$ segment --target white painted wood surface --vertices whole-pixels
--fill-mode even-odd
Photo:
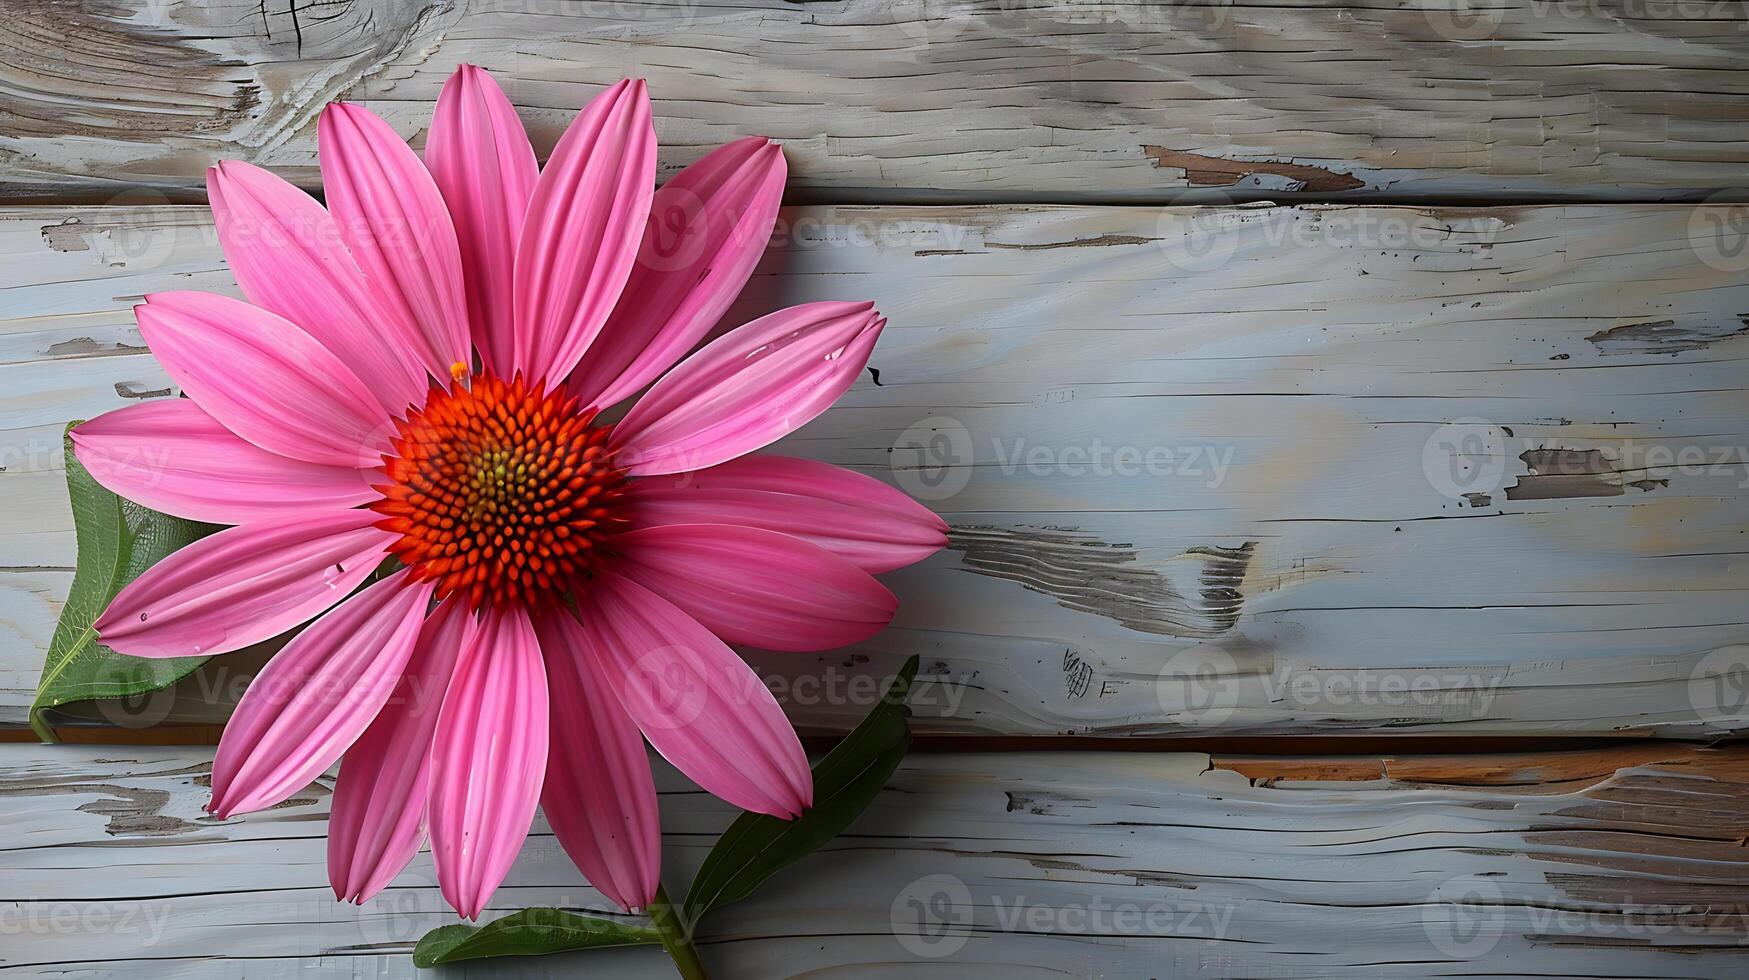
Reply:
[[[1062,977],[1740,976],[1749,926],[1749,871],[1740,842],[1749,829],[1744,752],[1674,748],[1495,759],[1215,759],[1195,754],[1009,754],[914,756],[844,836],[769,882],[765,891],[706,920],[700,946],[721,977],[951,977],[967,980]],[[334,903],[324,877],[327,777],[280,808],[220,823],[203,814],[210,748],[8,746],[0,761],[0,890],[0,969],[21,976],[109,976],[119,960],[152,977],[414,976],[406,951],[428,929],[447,922],[427,853],[363,909]],[[487,915],[540,903],[595,910],[604,908],[540,822]],[[659,765],[669,886],[679,889],[732,814]],[[447,970],[437,976],[673,976],[657,949],[633,949]]]
[[[852,466],[915,492],[955,525],[953,549],[888,579],[903,599],[896,626],[853,655],[757,657],[804,726],[837,730],[862,715],[874,683],[911,652],[925,655],[918,724],[926,730],[1045,733],[1392,731],[1707,734],[1742,729],[1749,662],[1745,567],[1749,394],[1743,388],[1749,294],[1736,209],[1663,206],[1453,210],[1320,206],[1226,209],[836,207],[786,210],[781,235],[740,307],[748,315],[812,298],[873,298],[893,320],[870,363],[880,372],[781,448]],[[57,441],[64,423],[172,390],[135,332],[129,307],[144,293],[167,288],[233,289],[202,208],[57,208],[0,211],[0,498],[0,679],[6,722],[20,720],[75,557]]]
[[[49,2],[9,3],[0,39],[0,194],[140,199],[140,187],[198,194],[203,168],[220,158],[247,158],[314,183],[315,116],[330,99],[356,99],[383,113],[403,135],[420,140],[441,81],[459,61],[477,62],[503,77],[544,149],[598,86],[632,74],[650,79],[667,173],[725,139],[758,132],[787,142],[796,191],[812,200],[1165,201],[1188,187],[1238,195],[1389,195],[1437,200],[1698,200],[1718,191],[1749,189],[1749,15],[1740,3],[1685,0],[1579,3],[1538,0],[1389,0],[1385,3],[1071,0],[466,0]]]

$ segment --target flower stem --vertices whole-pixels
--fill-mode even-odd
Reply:
[[[28,715],[29,726],[44,744],[60,743],[58,735],[45,719],[40,712],[33,710]]]
[[[687,980],[709,980],[709,976],[692,941],[690,923],[686,922],[682,911],[674,906],[663,887],[659,885],[648,911],[663,946],[673,960],[681,976]]]

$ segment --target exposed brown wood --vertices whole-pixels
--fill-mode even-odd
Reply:
[[[591,93],[624,75],[648,77],[656,102],[665,174],[731,137],[759,132],[787,143],[795,201],[1168,201],[1187,191],[1215,198],[1270,199],[1386,196],[1394,200],[1698,200],[1749,188],[1749,15],[1739,3],[1556,3],[1539,0],[1354,4],[1291,0],[1262,4],[1031,0],[662,0],[616,3],[355,0],[345,3],[10,0],[0,24],[0,194],[103,202],[124,191],[198,200],[204,168],[222,157],[260,162],[315,186],[316,114],[331,99],[354,99],[382,113],[404,136],[421,141],[440,83],[459,61],[475,62],[501,75],[544,151]]]
[[[1610,761],[1567,753],[1441,761],[1421,779],[1260,779],[1231,768],[1293,774],[1296,760],[1120,753],[910,756],[871,807],[844,834],[748,899],[705,918],[699,937],[704,959],[720,977],[913,976],[987,980],[1022,977],[1485,976],[1732,977],[1742,972],[1749,888],[1749,748],[1706,750],[1662,746],[1656,758],[1629,751]],[[407,950],[425,930],[450,922],[425,855],[363,909],[335,903],[324,882],[328,775],[275,809],[220,822],[201,812],[211,749],[15,747],[0,755],[0,817],[12,845],[0,849],[6,923],[102,922],[105,928],[33,931],[0,951],[9,968],[104,972],[118,960],[149,957],[155,970],[186,977],[344,971],[411,978]],[[540,819],[487,916],[530,905],[557,905],[616,916],[567,861]],[[679,889],[733,813],[659,764],[669,890]],[[636,978],[673,976],[658,950],[636,949],[500,964],[467,975],[531,972]],[[1470,785],[1469,776],[1497,770],[1547,777],[1509,785]]]
[[[895,483],[943,514],[955,530],[950,550],[885,578],[902,598],[895,626],[855,651],[751,656],[808,733],[832,735],[859,721],[880,682],[913,652],[924,656],[915,703],[920,731],[988,735],[1464,734],[1715,739],[1741,730],[1749,654],[1741,565],[1749,478],[1749,397],[1741,381],[1745,336],[1688,334],[1678,350],[1632,350],[1591,339],[1621,324],[1736,324],[1749,307],[1733,207],[1276,208],[886,207],[792,208],[734,318],[820,298],[870,297],[892,316],[865,380],[778,450],[830,460]],[[129,312],[141,294],[165,288],[235,290],[202,207],[17,209],[0,215],[0,262],[8,304],[0,329],[0,629],[0,720],[21,721],[75,560],[59,445],[64,423],[174,389],[142,343]],[[247,671],[227,658],[180,694],[161,722],[203,725],[219,718]]]

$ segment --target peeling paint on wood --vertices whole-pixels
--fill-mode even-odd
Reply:
[[[986,980],[1020,977],[1529,976],[1727,977],[1739,973],[1749,921],[1749,861],[1740,842],[1749,832],[1749,749],[1642,745],[1587,752],[1330,760],[1336,771],[1293,758],[1085,752],[912,755],[849,830],[749,899],[712,914],[698,936],[704,959],[724,977],[937,975]],[[450,922],[425,853],[365,907],[335,903],[325,881],[326,782],[273,810],[218,822],[200,811],[208,792],[198,782],[211,748],[105,748],[7,746],[0,758],[0,817],[12,845],[0,850],[9,924],[56,914],[112,924],[110,929],[33,931],[0,953],[9,968],[101,973],[149,949],[153,968],[175,975],[287,975],[343,969],[374,977],[414,977],[407,951],[426,930]],[[540,819],[484,918],[524,906],[555,905],[615,917],[621,914],[583,882]],[[692,787],[655,759],[665,833],[664,876],[683,881],[736,812]],[[593,973],[632,980],[673,976],[660,950],[635,948],[472,966],[468,976]],[[149,798],[154,812],[200,828],[173,838],[112,834],[111,819],[88,802]]]
[[[127,399],[148,399],[168,397],[175,393],[173,388],[142,389],[136,383],[124,382],[116,382],[113,388],[118,396]]]
[[[1524,452],[1520,457],[1530,470],[1513,485],[1505,488],[1508,500],[1534,500],[1618,496],[1623,493],[1623,485],[1617,472],[1600,450],[1536,449]]]
[[[842,730],[865,707],[838,692],[886,676],[912,652],[925,654],[916,722],[926,732],[1065,733],[1465,732],[1711,736],[1744,728],[1746,504],[1749,492],[1749,398],[1741,371],[1747,336],[1680,351],[1603,351],[1589,337],[1634,322],[1733,323],[1749,306],[1749,284],[1695,228],[1730,229],[1718,211],[1656,206],[1465,208],[1094,208],[826,206],[786,210],[778,240],[730,319],[847,293],[875,300],[892,318],[865,376],[834,409],[777,448],[854,467],[916,495],[957,527],[955,549],[885,578],[903,600],[894,628],[857,649],[814,656],[750,654],[808,731]],[[235,291],[200,207],[0,210],[0,284],[8,289],[0,345],[0,720],[21,719],[75,554],[59,459],[63,424],[175,389],[141,344],[129,311],[140,295],[167,287]],[[90,250],[58,252],[41,233],[74,218]],[[1607,463],[1610,472],[1550,473],[1566,458]],[[1563,490],[1514,498],[1511,486]],[[1566,494],[1607,482],[1609,496]]]
[[[1186,182],[1192,186],[1233,187],[1245,181],[1258,182],[1265,176],[1282,177],[1291,183],[1283,189],[1290,191],[1329,192],[1346,191],[1365,187],[1367,182],[1348,173],[1339,173],[1329,168],[1310,165],[1268,160],[1258,161],[1225,159],[1200,154],[1170,150],[1162,146],[1146,145],[1142,148],[1157,168],[1175,168],[1183,171]]]
[[[87,251],[90,247],[83,237],[84,228],[78,218],[70,218],[63,222],[44,226],[41,230],[43,240],[52,248],[58,251]]]
[[[1704,17],[1624,16],[1609,6],[1505,0],[1475,11],[1446,3],[1343,5],[1297,0],[1269,4],[1037,3],[1014,0],[694,0],[626,5],[578,3],[507,4],[388,0],[323,3],[13,0],[0,27],[0,45],[12,53],[0,74],[0,192],[108,198],[119,185],[149,186],[190,200],[201,193],[203,169],[222,158],[249,159],[315,186],[315,116],[328,100],[348,98],[379,112],[404,136],[421,140],[443,77],[464,60],[500,73],[544,154],[573,113],[599,87],[628,75],[647,78],[656,103],[666,175],[727,139],[754,132],[785,141],[795,193],[819,200],[1069,199],[1159,202],[1186,190],[1254,196],[1391,194],[1399,198],[1696,200],[1749,185],[1749,83],[1739,69],[1749,55],[1749,17],[1739,4],[1719,4]]]

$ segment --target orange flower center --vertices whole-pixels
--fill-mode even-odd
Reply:
[[[385,518],[376,525],[402,537],[389,547],[417,579],[436,580],[438,597],[460,592],[475,609],[487,604],[531,606],[566,592],[589,574],[606,537],[628,528],[622,504],[627,488],[626,475],[614,465],[607,443],[610,427],[594,424],[594,415],[562,387],[550,392],[526,384],[520,376],[508,382],[488,373],[474,377],[472,384],[432,389],[424,406],[397,423],[396,454],[383,456],[389,484],[378,487],[384,498],[369,506]]]

